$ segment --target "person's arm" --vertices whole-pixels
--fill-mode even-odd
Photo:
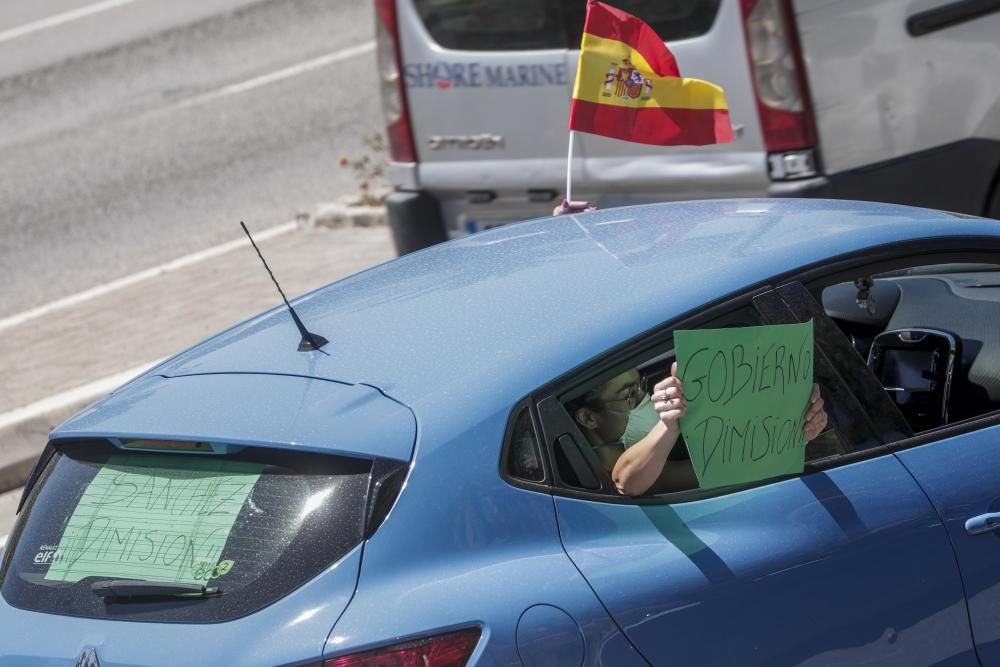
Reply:
[[[679,420],[686,410],[686,402],[682,395],[684,386],[675,375],[677,366],[675,362],[671,369],[671,375],[655,385],[652,398],[660,420],[647,435],[626,450],[617,461],[611,475],[618,491],[624,495],[636,496],[645,493],[659,477],[669,454],[676,442],[680,433]]]
[[[612,478],[620,494],[632,496],[643,495],[658,478],[679,435],[679,429],[670,429],[660,420],[648,434],[626,450],[618,459],[612,471]]]

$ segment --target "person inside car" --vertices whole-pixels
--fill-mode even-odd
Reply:
[[[649,491],[660,493],[697,488],[698,482],[680,435],[679,421],[686,411],[686,401],[683,396],[683,383],[676,375],[676,361],[672,366],[670,375],[656,384],[648,395],[643,388],[639,371],[633,368],[623,372],[568,403],[566,407],[601,461],[611,473],[612,480],[620,494],[632,496],[642,495]],[[818,385],[814,385],[803,427],[808,441],[812,440],[825,429],[828,419]]]

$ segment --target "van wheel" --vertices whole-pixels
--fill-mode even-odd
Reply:
[[[997,219],[1000,219],[1000,170],[998,170],[993,182],[992,193],[987,203],[985,214],[986,217]]]
[[[434,197],[423,191],[413,192],[397,191],[390,194],[386,201],[388,221],[397,253],[401,256],[445,241],[448,237],[438,201]]]

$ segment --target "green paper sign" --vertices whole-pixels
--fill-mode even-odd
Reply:
[[[180,583],[200,583],[227,573],[239,564],[229,560],[219,560],[239,513],[260,475],[263,465],[212,458],[199,459],[173,456],[116,455],[111,457],[90,483],[72,514],[59,542],[53,562],[45,576],[45,580],[73,582],[92,576]]]
[[[813,384],[813,327],[811,322],[800,324],[675,331],[674,338],[679,378],[683,381],[687,410],[680,425],[700,486],[706,488],[756,481],[782,475],[803,472],[806,440],[803,425]]]

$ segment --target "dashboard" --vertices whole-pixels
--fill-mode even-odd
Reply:
[[[972,271],[946,265],[884,274],[866,282],[858,281],[833,285],[822,291],[822,302],[826,312],[849,338],[854,347],[878,377],[916,431],[971,417],[1000,408],[1000,267]]]

